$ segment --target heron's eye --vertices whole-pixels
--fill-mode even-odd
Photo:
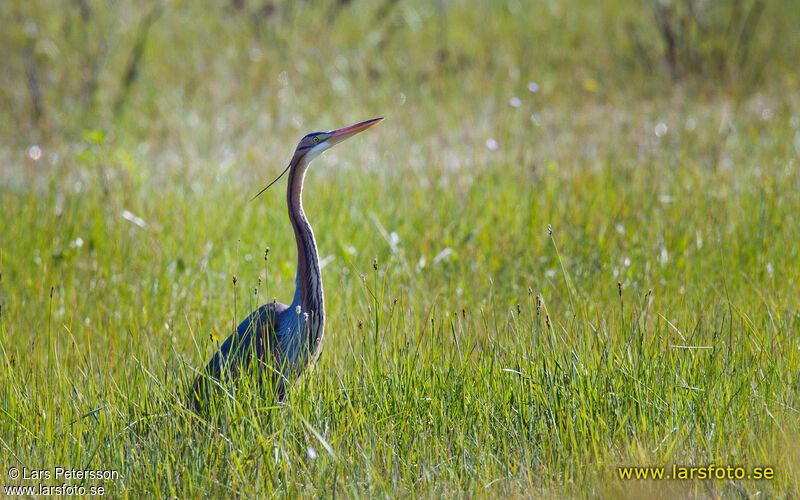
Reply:
[[[313,139],[312,139],[315,144],[319,143],[320,139],[319,140],[319,136],[314,136]]]

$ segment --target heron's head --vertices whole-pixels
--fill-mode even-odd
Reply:
[[[317,132],[306,135],[299,143],[295,152],[293,160],[280,175],[257,194],[252,199],[256,198],[270,187],[287,172],[292,165],[297,165],[299,160],[304,160],[303,163],[299,163],[304,173],[309,162],[324,151],[337,144],[375,125],[384,119],[382,117],[369,120],[347,127],[336,130],[325,132]]]
[[[296,150],[295,155],[301,154],[305,156],[306,162],[309,162],[323,152],[335,145],[379,123],[384,118],[376,118],[336,130],[324,132],[316,132],[306,135],[299,143]]]

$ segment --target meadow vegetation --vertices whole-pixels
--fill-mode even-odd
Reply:
[[[3,1],[0,84],[0,472],[5,486],[9,467],[118,470],[121,480],[107,483],[115,496],[250,496],[478,497],[696,495],[787,497],[800,495],[800,224],[800,76],[795,59],[800,47],[800,6],[790,1],[759,2],[759,21],[745,40],[748,57],[726,56],[711,70],[689,53],[676,72],[663,55],[662,30],[651,4],[619,1],[488,2],[479,8],[469,1],[155,2]],[[221,395],[209,411],[197,414],[185,407],[185,386],[245,313],[274,297],[288,303],[293,293],[296,252],[281,182],[251,203],[250,198],[285,166],[298,140],[308,132],[336,128],[379,116],[386,121],[315,160],[306,180],[305,205],[321,254],[328,320],[321,358],[312,371],[296,382],[285,405],[276,405],[249,380]],[[710,465],[774,466],[774,480],[620,481],[618,465]],[[705,47],[701,23],[686,37],[712,58],[735,36]]]

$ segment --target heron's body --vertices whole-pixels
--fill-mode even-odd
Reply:
[[[313,232],[302,206],[302,191],[304,178],[311,160],[329,147],[375,124],[382,119],[375,119],[335,131],[310,134],[301,140],[288,167],[287,206],[297,245],[298,257],[295,294],[291,305],[274,302],[266,304],[251,313],[222,345],[194,384],[193,397],[196,406],[205,393],[206,383],[210,378],[221,379],[225,373],[234,378],[238,376],[242,367],[254,359],[263,365],[273,362],[272,370],[275,375],[277,396],[280,401],[285,397],[288,382],[297,376],[318,357],[325,324],[324,297],[317,247]]]

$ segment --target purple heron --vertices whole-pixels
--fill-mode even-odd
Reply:
[[[280,402],[285,398],[288,383],[316,360],[324,333],[325,319],[323,287],[317,247],[312,229],[302,207],[302,192],[304,177],[312,160],[327,149],[379,123],[384,118],[377,118],[337,130],[311,133],[301,139],[287,168],[255,197],[260,195],[288,171],[287,202],[289,218],[294,231],[298,255],[295,292],[291,305],[274,302],[263,305],[248,315],[220,347],[201,374],[197,378],[192,389],[192,397],[195,407],[199,407],[214,380],[220,380],[225,375],[235,379],[246,364],[255,359],[265,369],[269,363],[274,374],[276,395]]]

